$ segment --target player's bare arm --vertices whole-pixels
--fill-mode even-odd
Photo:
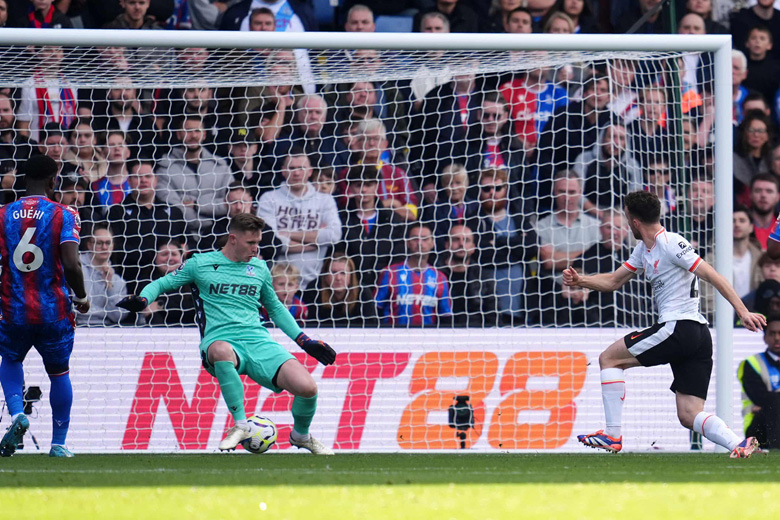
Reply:
[[[729,282],[709,264],[702,260],[694,272],[695,275],[714,286],[723,297],[730,303],[737,313],[745,328],[755,332],[762,330],[766,324],[766,320],[764,316],[760,314],[750,312],[739,297]]]
[[[574,287],[580,287],[603,292],[610,292],[618,289],[633,278],[635,274],[629,270],[622,266],[611,273],[604,273],[592,275],[581,275],[572,267],[570,266],[563,271],[563,282],[565,286]]]
[[[63,242],[61,246],[62,261],[66,280],[69,286],[74,292],[75,297],[74,304],[77,310],[83,314],[89,311],[90,305],[85,288],[82,267],[79,256],[78,242]]]

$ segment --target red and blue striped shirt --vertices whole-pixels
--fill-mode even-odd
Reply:
[[[60,245],[65,242],[79,242],[80,220],[77,211],[42,196],[29,196],[0,208],[0,313],[2,319],[14,324],[33,324],[50,323],[64,319],[71,314],[71,302],[65,277]]]
[[[377,308],[385,323],[399,325],[434,325],[438,323],[440,317],[452,314],[452,308],[448,281],[443,273],[430,266],[423,270],[412,269],[404,262],[388,266],[381,273],[375,297]]]

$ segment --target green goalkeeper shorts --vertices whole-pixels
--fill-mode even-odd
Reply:
[[[273,384],[273,379],[282,365],[295,357],[277,343],[264,339],[242,340],[215,338],[208,338],[200,344],[201,357],[203,366],[212,376],[216,377],[213,364],[208,360],[207,351],[209,346],[217,341],[225,341],[231,345],[238,359],[238,365],[237,370],[240,375],[246,374],[252,380],[276,393],[280,393],[283,389]]]

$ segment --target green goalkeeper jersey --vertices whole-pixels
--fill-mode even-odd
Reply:
[[[176,271],[150,283],[139,294],[151,303],[156,300],[161,294],[192,283],[197,289],[195,293],[199,306],[198,319],[203,340],[211,342],[218,340],[271,340],[260,313],[260,309],[263,305],[271,319],[290,339],[295,339],[302,331],[288,310],[278,298],[273,288],[271,274],[265,262],[257,258],[247,262],[234,262],[225,257],[221,251],[194,255],[180,266]]]

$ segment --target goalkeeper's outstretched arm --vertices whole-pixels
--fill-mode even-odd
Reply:
[[[634,277],[634,273],[621,265],[615,272],[592,275],[580,275],[574,268],[570,266],[563,271],[563,281],[564,285],[572,287],[580,287],[603,292],[610,292],[618,289]]]
[[[194,275],[195,271],[195,263],[192,259],[185,262],[175,271],[164,276],[150,283],[141,291],[140,295],[131,295],[120,301],[117,305],[132,312],[140,312],[150,303],[155,301],[162,294],[177,289],[182,286],[193,283],[195,279]]]

